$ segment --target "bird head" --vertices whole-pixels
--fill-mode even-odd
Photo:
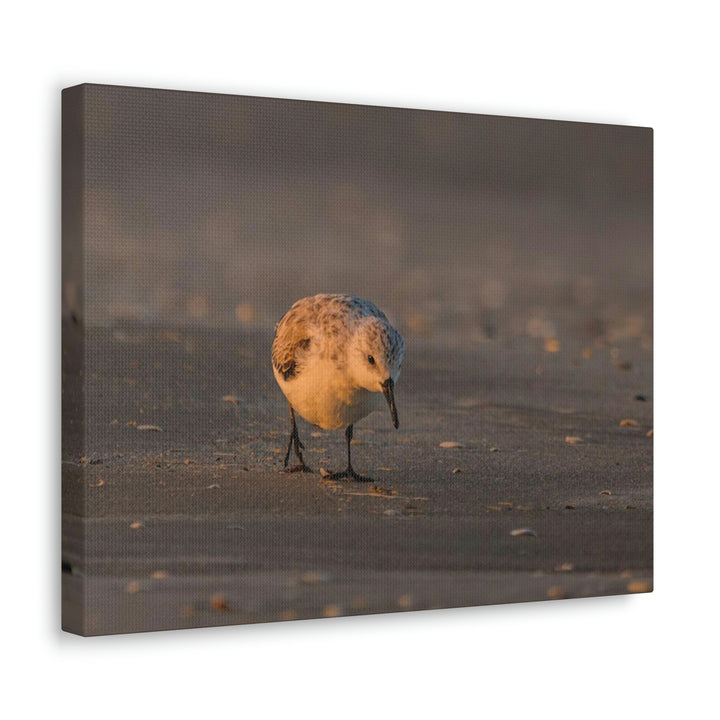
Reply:
[[[348,354],[349,363],[355,384],[371,392],[382,392],[389,406],[394,427],[397,428],[399,424],[394,395],[394,385],[400,375],[404,354],[404,343],[400,334],[384,320],[376,317],[367,317],[360,322],[353,336]]]

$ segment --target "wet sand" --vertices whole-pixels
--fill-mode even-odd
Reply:
[[[376,479],[370,484],[325,481],[318,469],[339,470],[345,460],[343,432],[322,432],[300,420],[299,429],[313,474],[289,475],[280,472],[289,430],[286,404],[273,379],[269,361],[270,331],[190,330],[128,325],[87,330],[83,376],[66,375],[65,392],[85,391],[86,426],[68,429],[63,458],[63,593],[67,628],[89,635],[641,592],[652,587],[652,351],[636,337],[592,344],[578,332],[551,344],[525,336],[441,345],[409,337],[405,366],[396,390],[401,429],[393,430],[388,413],[377,413],[357,425],[352,459],[357,470]],[[441,448],[445,440],[463,447]]]

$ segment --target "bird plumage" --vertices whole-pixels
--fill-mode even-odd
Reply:
[[[346,435],[352,436],[352,425],[382,405],[384,396],[390,406],[394,424],[398,426],[392,387],[399,377],[404,354],[404,343],[400,335],[387,318],[373,303],[351,295],[320,294],[298,300],[277,324],[272,350],[272,360],[274,375],[291,408],[308,421],[324,429],[348,428]],[[291,411],[293,427],[292,443],[297,434],[294,415]]]
[[[290,403],[303,418],[324,429],[338,429],[360,420],[382,404],[381,388],[370,390],[360,385],[354,366],[360,364],[374,352],[378,354],[378,376],[382,368],[387,368],[387,375],[397,381],[404,353],[404,344],[400,335],[390,324],[385,315],[371,302],[349,295],[330,295],[322,294],[298,300],[278,323],[272,349],[272,360],[276,380]]]

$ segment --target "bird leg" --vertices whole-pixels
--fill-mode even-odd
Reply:
[[[284,460],[284,472],[312,472],[312,470],[304,463],[301,450],[303,450],[304,446],[299,438],[293,407],[289,405],[290,416],[291,420],[291,432]],[[299,463],[289,468],[288,464],[291,448],[293,448]]]
[[[351,462],[351,443],[353,435],[353,425],[351,424],[346,429],[345,435],[347,443],[348,466],[346,470],[344,471],[334,473],[328,476],[328,479],[334,480],[337,479],[346,479],[358,482],[369,482],[373,480],[371,478],[360,475],[354,471]]]

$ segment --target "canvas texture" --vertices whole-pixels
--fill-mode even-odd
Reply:
[[[652,590],[653,537],[653,135],[648,128],[82,84],[62,91],[62,624],[70,633],[97,635],[648,592]]]

